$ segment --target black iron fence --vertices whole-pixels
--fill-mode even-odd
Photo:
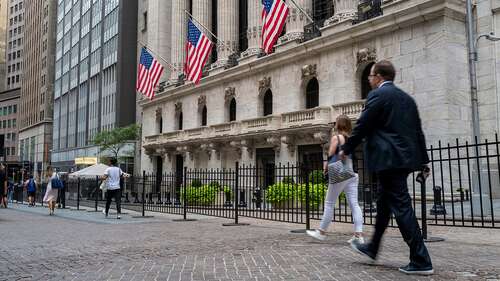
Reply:
[[[251,165],[235,163],[233,167],[225,169],[189,169],[161,174],[145,173],[122,180],[122,206],[144,212],[160,212],[183,215],[185,219],[190,214],[200,214],[238,220],[239,216],[270,220],[305,224],[308,228],[311,220],[321,219],[323,211],[323,202],[328,186],[323,175],[323,163],[288,163],[262,167]],[[429,151],[431,174],[424,184],[417,182],[417,173],[411,174],[408,178],[409,191],[413,201],[413,207],[424,228],[428,225],[441,225],[498,228],[500,224],[500,177],[499,168],[500,158],[498,137],[494,142],[489,141],[459,144],[458,140],[452,144],[430,146]],[[99,188],[101,180],[97,178],[89,179],[67,179],[60,204],[79,208],[83,205],[97,209],[104,204],[104,196]],[[355,168],[359,175],[358,198],[363,211],[365,224],[375,224],[376,213],[377,176],[366,170],[361,152],[354,155]],[[345,222],[352,222],[351,212],[344,194],[341,194],[335,205],[334,221]],[[15,189],[14,200],[22,202],[26,200],[26,193],[20,187]],[[38,191],[37,201],[41,203],[44,190]]]

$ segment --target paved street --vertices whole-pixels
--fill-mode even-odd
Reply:
[[[173,222],[180,216],[153,214],[155,218],[132,218],[136,213],[128,211],[120,221],[113,218],[104,219],[102,213],[68,210],[56,210],[56,216],[48,216],[46,208],[12,204],[10,209],[0,209],[0,280],[455,280],[500,280],[500,230],[431,227],[431,235],[445,237],[447,241],[428,244],[435,266],[436,274],[431,277],[409,277],[397,272],[397,267],[407,262],[407,249],[397,230],[390,230],[387,234],[382,253],[376,265],[370,265],[352,251],[347,243],[351,224],[338,224],[333,227],[334,231],[325,242],[316,242],[302,234],[294,234],[289,231],[303,226],[242,218],[251,225],[225,227],[221,224],[232,221],[217,218],[188,215],[199,220],[192,222]]]

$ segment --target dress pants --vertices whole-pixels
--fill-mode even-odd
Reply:
[[[391,214],[394,214],[399,229],[405,241],[408,245],[410,249],[410,263],[417,267],[427,267],[432,266],[432,262],[424,242],[412,205],[410,196],[408,191],[407,180],[410,171],[401,169],[394,169],[378,172],[377,175],[379,180],[376,221],[375,230],[370,246],[370,251],[372,251],[375,255],[378,251],[382,237],[389,223]]]

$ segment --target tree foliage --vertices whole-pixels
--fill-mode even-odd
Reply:
[[[100,147],[101,152],[108,151],[113,154],[115,158],[118,158],[119,152],[126,144],[128,142],[138,140],[140,128],[138,124],[133,124],[125,127],[116,128],[112,130],[108,131],[102,131],[96,134],[92,142],[95,146],[96,145]]]

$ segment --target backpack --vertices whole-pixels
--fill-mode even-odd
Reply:
[[[58,176],[51,178],[51,187],[54,189],[63,189],[63,184],[59,177]]]
[[[30,179],[27,186],[27,191],[30,192],[36,192],[36,184],[34,180],[35,179]]]

